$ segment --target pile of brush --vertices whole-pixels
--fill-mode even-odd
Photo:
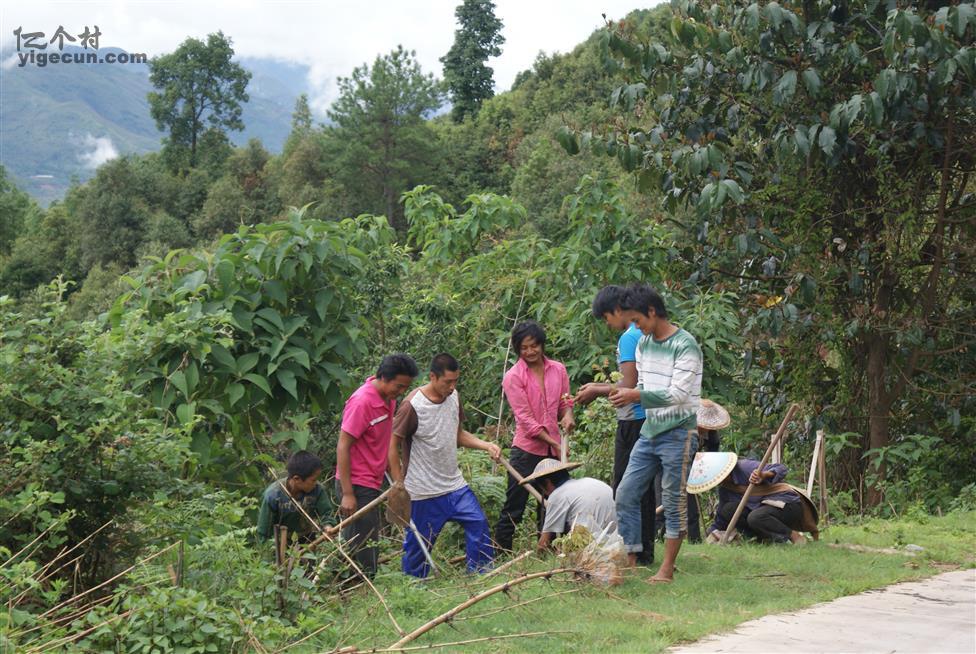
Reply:
[[[595,583],[608,586],[620,585],[623,581],[623,574],[628,565],[628,561],[621,537],[615,530],[608,527],[595,536],[584,526],[576,524],[568,534],[556,540],[554,545],[560,557],[566,557],[577,571],[577,575]]]

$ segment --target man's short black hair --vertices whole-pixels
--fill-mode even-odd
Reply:
[[[296,476],[303,480],[307,479],[323,468],[323,464],[319,457],[306,450],[299,450],[291,455],[286,464],[287,473],[289,479]]]
[[[443,376],[446,371],[456,372],[459,371],[459,364],[455,357],[448,353],[444,352],[434,356],[430,365],[430,372],[437,377]]]
[[[511,337],[511,343],[514,350],[518,353],[525,338],[531,337],[544,348],[546,340],[546,335],[544,329],[536,321],[530,320],[518,324],[514,327]]]
[[[412,378],[416,378],[419,374],[419,370],[413,358],[407,354],[401,353],[384,356],[376,372],[376,377],[385,381],[393,380],[399,375],[406,375]]]
[[[602,319],[605,315],[614,313],[617,309],[621,308],[626,289],[617,285],[609,285],[604,287],[599,291],[594,299],[592,306],[592,313],[595,318]]]
[[[634,284],[626,289],[621,302],[621,308],[627,310],[634,310],[646,316],[650,316],[650,310],[653,309],[656,316],[663,319],[668,319],[668,313],[663,299],[653,287],[645,284]]]

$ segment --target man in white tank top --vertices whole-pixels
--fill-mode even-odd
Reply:
[[[494,554],[487,520],[476,497],[463,478],[457,462],[457,447],[485,450],[495,461],[501,456],[500,448],[469,433],[462,428],[463,413],[456,387],[459,376],[459,364],[453,356],[443,353],[435,356],[431,364],[429,382],[408,394],[395,415],[389,453],[389,465],[394,479],[404,484],[411,498],[411,518],[430,549],[446,522],[453,521],[461,525],[465,533],[467,566],[468,572],[481,572],[490,565]],[[414,533],[410,530],[405,535],[402,568],[404,573],[425,578],[429,573],[429,565]]]

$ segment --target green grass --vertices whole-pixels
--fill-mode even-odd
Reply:
[[[575,591],[489,615],[442,624],[410,645],[423,645],[534,631],[564,631],[569,633],[465,645],[464,652],[520,652],[531,648],[552,652],[657,652],[675,644],[730,629],[741,622],[764,615],[798,609],[824,601],[905,580],[930,576],[954,567],[973,567],[976,562],[976,511],[917,521],[867,521],[857,526],[831,526],[823,532],[821,541],[802,547],[685,545],[680,554],[675,584],[664,586],[643,583],[652,572],[642,568],[621,585],[610,589],[572,581],[566,574],[549,581],[535,580],[482,601],[460,615],[466,618],[566,590]],[[399,560],[392,561],[375,582],[403,628],[409,631],[485,589],[525,572],[559,567],[564,560],[552,558],[527,561],[490,579],[455,574],[423,582],[406,579],[398,571]],[[344,603],[334,606],[342,646],[385,647],[398,640],[389,619],[368,589],[361,589]],[[878,548],[901,548],[910,543],[926,548],[916,556],[855,551],[828,546],[832,543],[855,544]],[[309,651],[320,651],[337,646],[334,639],[308,640]]]

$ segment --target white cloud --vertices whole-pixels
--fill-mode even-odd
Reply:
[[[456,28],[454,10],[461,0],[372,0],[368,2],[287,0],[143,1],[105,0],[74,3],[55,0],[0,4],[0,43],[5,51],[14,47],[13,30],[21,26],[25,32],[42,31],[49,38],[61,24],[73,36],[97,24],[101,32],[100,47],[119,47],[134,53],[160,54],[171,51],[188,37],[202,38],[219,29],[232,38],[236,54],[247,57],[272,57],[310,65],[309,83],[314,108],[321,112],[336,96],[336,77],[349,75],[353,68],[401,45],[415,52],[425,71],[441,74],[440,58],[451,46]],[[530,68],[538,52],[566,52],[603,24],[602,14],[618,19],[642,4],[632,0],[496,0],[496,15],[503,21],[505,41],[502,56],[488,61],[495,71],[496,89],[508,90],[518,72]]]
[[[91,134],[87,134],[81,142],[81,146],[87,150],[79,154],[78,158],[84,166],[86,168],[94,170],[103,164],[119,156],[118,151],[109,137],[95,137]]]

